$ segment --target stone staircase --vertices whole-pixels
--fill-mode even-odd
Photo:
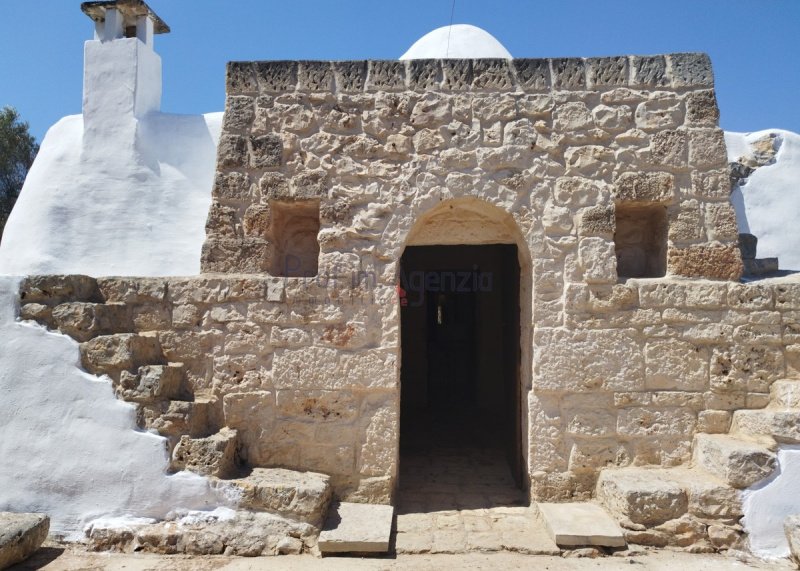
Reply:
[[[27,278],[21,286],[20,319],[32,320],[78,340],[81,364],[88,373],[109,378],[116,396],[135,406],[138,428],[164,436],[172,472],[189,471],[210,477],[211,485],[237,509],[220,508],[212,512],[175,513],[168,521],[97,520],[87,530],[87,547],[99,551],[141,551],[166,554],[179,553],[198,555],[221,554],[251,556],[310,552],[319,554],[318,540],[333,497],[329,475],[274,468],[251,468],[242,465],[237,450],[239,445],[237,431],[220,425],[221,405],[216,395],[195,392],[188,381],[184,364],[167,360],[159,342],[158,333],[134,322],[133,309],[125,303],[105,302],[95,279],[84,276],[36,276]]]
[[[631,467],[602,470],[596,488],[598,500],[617,520],[624,531],[625,539],[630,543],[661,547],[666,546],[680,547],[697,552],[720,550],[744,545],[744,532],[740,522],[742,515],[741,491],[770,476],[777,467],[776,451],[779,444],[800,444],[800,379],[788,379],[773,382],[768,406],[762,409],[734,411],[728,434],[695,434],[691,466],[682,467]]]

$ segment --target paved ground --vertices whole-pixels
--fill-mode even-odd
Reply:
[[[461,415],[438,413],[433,415],[417,417],[401,438],[401,453],[402,457],[396,519],[395,549],[398,554],[423,553],[462,553],[474,551],[490,552],[507,550],[532,554],[558,554],[559,550],[549,537],[536,515],[535,508],[527,507],[526,494],[516,486],[503,450],[495,448],[502,440],[497,428],[476,413]]]
[[[540,554],[558,554],[559,550],[549,537],[536,515],[535,508],[527,507],[524,493],[516,488],[502,451],[475,447],[467,450],[438,449],[434,452],[404,456],[398,500],[396,522],[395,547],[397,553],[461,553],[478,550],[486,552],[508,550]]]
[[[65,546],[49,543],[32,559],[14,568],[15,570],[78,571],[100,569],[134,571],[237,571],[265,569],[295,571],[322,569],[326,571],[377,570],[420,570],[483,569],[564,571],[571,570],[611,571],[626,568],[659,571],[693,570],[726,571],[739,569],[788,570],[795,568],[786,560],[768,563],[739,554],[713,555],[690,554],[678,551],[638,549],[610,556],[594,557],[564,557],[549,537],[533,508],[527,507],[525,493],[516,488],[503,451],[491,447],[497,438],[486,431],[477,430],[466,439],[463,431],[471,428],[462,424],[456,432],[429,418],[414,434],[405,434],[394,545],[397,555],[380,558],[333,557],[321,559],[309,555],[253,558],[169,556],[85,553],[79,546]],[[465,448],[464,441],[473,443]]]
[[[310,556],[289,556],[258,558],[200,557],[146,555],[93,554],[67,549],[50,547],[43,549],[29,560],[11,569],[15,571],[80,571],[100,569],[114,571],[245,571],[249,570],[304,571],[314,570],[335,571],[386,570],[433,571],[499,569],[506,571],[525,570],[569,571],[573,570],[614,571],[624,568],[653,571],[725,571],[754,569],[766,571],[788,571],[794,568],[787,561],[769,563],[752,560],[740,560],[730,556],[700,555],[662,550],[650,551],[635,557],[571,558],[541,555],[528,555],[508,552],[447,555],[400,555],[395,558],[367,559],[337,557],[320,559]]]

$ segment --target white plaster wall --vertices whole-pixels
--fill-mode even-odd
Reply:
[[[0,510],[45,512],[51,515],[53,531],[76,536],[87,522],[104,515],[162,517],[174,508],[198,509],[214,507],[227,502],[213,491],[205,478],[185,473],[166,476],[167,455],[162,437],[135,431],[134,407],[115,398],[109,380],[95,377],[80,370],[78,344],[67,336],[49,332],[38,324],[16,322],[18,278],[2,276],[0,282],[0,453]]]
[[[200,253],[205,236],[205,221],[210,205],[217,143],[221,126],[221,113],[202,116],[182,116],[153,113],[141,120],[129,119],[132,129],[120,131],[113,126],[120,138],[94,137],[95,144],[82,149],[83,122],[81,116],[66,117],[49,130],[6,227],[0,247],[0,275],[63,274],[158,276],[198,274],[200,269]]]
[[[750,546],[754,553],[763,557],[772,558],[789,557],[789,545],[784,532],[783,523],[787,516],[800,513],[800,446],[784,446],[778,452],[779,469],[770,477],[743,492],[744,526],[749,535]]]
[[[778,257],[781,269],[800,270],[800,182],[800,135],[789,131],[773,129],[746,134],[729,132],[725,134],[729,160],[734,162],[740,157],[751,153],[750,143],[774,132],[777,136],[780,147],[774,164],[759,167],[731,197],[736,211],[740,232],[752,233],[758,237],[758,257]]]
[[[222,114],[183,116],[159,113],[161,64],[158,55],[135,39],[87,43],[85,116],[90,129],[84,131],[84,116],[65,117],[49,130],[7,225],[0,248],[0,510],[46,512],[52,516],[52,531],[77,536],[85,523],[99,517],[165,517],[172,508],[210,509],[228,502],[213,491],[205,478],[186,474],[167,476],[168,460],[163,438],[136,431],[133,407],[116,399],[109,383],[80,370],[78,346],[72,339],[31,324],[16,323],[18,276],[33,274],[66,274],[156,276],[199,274],[205,222],[210,203]]]

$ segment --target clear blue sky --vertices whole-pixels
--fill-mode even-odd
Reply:
[[[723,129],[747,132],[776,127],[800,132],[800,0],[456,0],[454,22],[478,25],[496,36],[515,57],[585,56],[700,51],[710,53],[714,67]],[[396,59],[423,34],[450,21],[452,0],[282,0],[150,0],[150,4],[172,28],[172,34],[157,37],[157,49],[164,61],[164,111],[193,114],[224,109],[224,70],[226,61],[241,59]],[[92,23],[79,10],[79,0],[0,0],[0,106],[13,105],[29,123],[35,136],[40,140],[49,126],[64,115],[79,113],[81,105],[83,41],[92,37]]]

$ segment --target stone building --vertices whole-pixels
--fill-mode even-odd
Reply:
[[[454,456],[479,443],[505,459],[526,504],[598,500],[622,526],[628,543],[726,548],[742,540],[740,491],[774,472],[778,444],[799,444],[798,417],[800,377],[800,281],[791,276],[744,283],[728,165],[709,58],[702,54],[553,59],[415,59],[399,61],[234,61],[227,67],[227,99],[199,276],[170,278],[34,276],[23,282],[21,313],[77,339],[86,371],[111,376],[118,397],[137,404],[139,425],[167,437],[173,468],[230,480],[249,468],[281,468],[327,474],[334,497],[347,502],[397,505],[404,463],[420,447],[445,438]],[[123,21],[140,2],[91,2],[87,12],[108,31],[114,13]],[[137,15],[144,34],[167,30],[151,11]]]

